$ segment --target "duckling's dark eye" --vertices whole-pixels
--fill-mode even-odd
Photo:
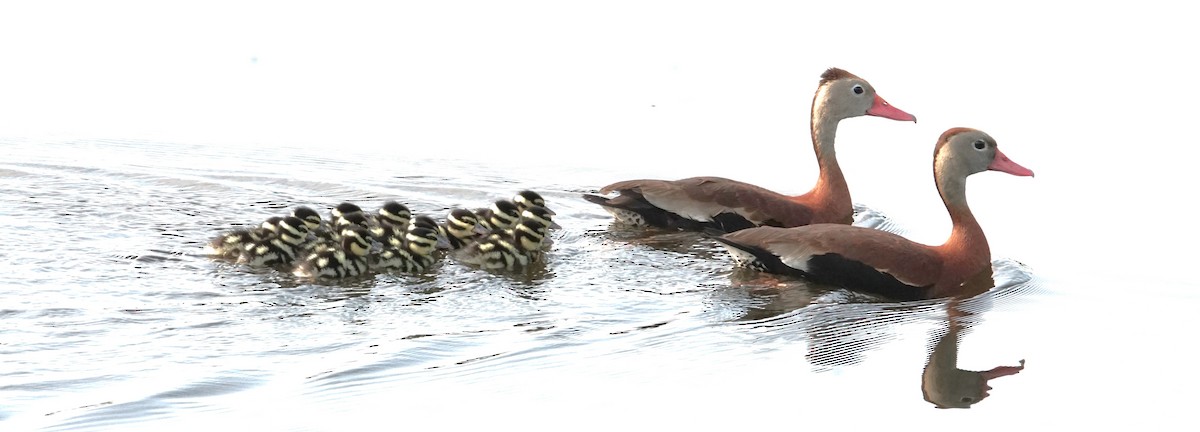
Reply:
[[[982,140],[976,140],[973,144],[976,149],[978,150],[982,150],[986,148],[986,142]]]
[[[856,94],[860,95],[864,93],[865,91],[862,85],[855,85],[852,89],[852,91]]]

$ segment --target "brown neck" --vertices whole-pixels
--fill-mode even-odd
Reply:
[[[936,248],[943,261],[942,275],[934,288],[932,295],[938,297],[960,294],[962,284],[972,277],[990,268],[991,262],[990,249],[984,233],[967,204],[965,193],[966,173],[948,171],[936,173],[938,190],[945,204],[953,225],[950,236],[944,244]]]
[[[852,213],[852,203],[848,186],[836,158],[836,153],[834,145],[839,119],[829,114],[821,101],[823,93],[819,92],[814,99],[810,123],[811,133],[814,149],[819,168],[819,175],[815,186],[808,192],[792,199],[807,204],[814,212],[814,221],[850,223],[839,219],[850,218]]]

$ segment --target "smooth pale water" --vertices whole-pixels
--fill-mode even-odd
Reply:
[[[124,1],[0,4],[0,104],[0,302],[0,430],[284,430],[525,428],[529,429],[914,428],[1008,430],[1102,426],[1187,430],[1200,381],[1193,373],[1197,285],[1194,274],[1196,155],[1193,124],[1200,72],[1191,54],[1200,31],[1174,2],[1122,4],[829,2],[728,5],[691,2],[481,2],[324,5],[260,2],[179,4]],[[699,235],[625,230],[577,195],[622,179],[721,175],[792,194],[808,190],[816,176],[806,127],[809,105],[819,74],[838,66],[869,80],[890,103],[919,117],[918,125],[868,118],[844,120],[838,132],[838,155],[855,199],[867,206],[858,223],[899,232],[929,244],[943,241],[950,225],[929,178],[935,137],[950,126],[976,127],[993,135],[1007,155],[1038,173],[1033,179],[986,173],[971,178],[968,198],[992,245],[997,288],[976,298],[899,304],[731,268],[727,254]],[[347,199],[370,208],[392,198],[439,217],[449,206],[481,206],[527,187],[544,193],[562,225],[544,268],[523,276],[487,273],[445,261],[427,275],[388,275],[342,284],[312,284],[195,255],[214,234],[304,205],[325,208]],[[980,371],[1021,364],[1024,371],[990,380],[989,397],[979,402]],[[964,398],[973,397],[970,410],[934,408]]]
[[[0,292],[0,401],[3,430],[151,429],[213,427],[319,430],[416,424],[436,427],[521,426],[532,428],[776,426],[807,424],[979,424],[985,427],[1165,422],[1148,414],[1185,409],[1193,400],[1176,392],[1197,382],[1186,371],[1196,356],[1168,348],[1191,337],[1185,322],[1191,295],[1171,293],[1118,297],[1088,295],[1091,287],[1066,280],[1049,281],[1011,255],[995,257],[996,289],[968,300],[898,303],[731,267],[730,258],[710,240],[691,233],[648,232],[611,225],[609,215],[577,196],[598,186],[571,179],[617,176],[617,172],[541,167],[534,173],[474,161],[374,157],[370,154],[283,146],[210,146],[111,140],[8,140],[2,143],[14,156],[0,163],[1,236],[9,243],[0,253],[7,274]],[[346,283],[307,283],[275,271],[254,270],[197,255],[214,234],[307,204],[323,210],[344,199],[370,207],[398,198],[417,211],[442,216],[450,206],[481,206],[525,187],[543,193],[561,225],[544,267],[524,274],[488,273],[446,259],[425,275],[382,275]],[[979,402],[980,371],[1023,362],[1026,370],[990,380],[990,396]],[[863,207],[856,223],[900,232],[905,224]],[[969,411],[937,410],[932,403],[961,405],[965,396],[978,403]]]

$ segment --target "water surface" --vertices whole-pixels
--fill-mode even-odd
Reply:
[[[365,152],[287,146],[210,146],[147,141],[12,139],[1,143],[12,156],[0,162],[0,235],[9,242],[0,252],[8,276],[0,285],[0,355],[0,424],[6,430],[158,430],[183,427],[261,427],[273,430],[319,430],[402,425],[568,427],[694,427],[927,424],[993,429],[1027,426],[1155,423],[1160,419],[1134,414],[1185,409],[1190,397],[1160,397],[1197,383],[1186,371],[1194,358],[1171,347],[1192,339],[1186,319],[1193,296],[1178,286],[1096,287],[1068,279],[1046,279],[1016,256],[995,256],[995,289],[974,298],[900,303],[735,268],[717,244],[697,234],[635,230],[611,224],[608,214],[577,197],[625,173],[547,166],[524,170],[479,161],[427,158],[379,158]],[[384,275],[343,283],[307,283],[273,270],[254,270],[200,256],[201,246],[215,234],[308,204],[322,211],[345,199],[373,209],[389,198],[440,218],[452,206],[477,207],[526,187],[543,193],[561,225],[544,267],[524,274],[487,273],[445,259],[424,275]],[[898,231],[906,224],[862,206],[857,224]],[[1129,293],[1125,296],[1093,295],[1094,289]],[[973,406],[969,412],[937,408]]]

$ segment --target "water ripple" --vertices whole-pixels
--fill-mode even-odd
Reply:
[[[685,391],[700,382],[719,382],[781,364],[771,382],[811,382],[812,376],[794,373],[795,365],[819,373],[869,367],[875,359],[926,346],[928,335],[946,322],[947,302],[889,303],[875,297],[734,268],[723,249],[703,234],[633,229],[612,223],[610,216],[577,195],[595,187],[561,182],[570,172],[547,176],[514,174],[510,167],[451,160],[393,159],[280,147],[222,147],[105,140],[40,143],[39,151],[17,148],[18,162],[0,162],[0,194],[8,204],[0,221],[0,236],[20,240],[23,247],[0,250],[11,277],[0,292],[0,350],[10,368],[3,373],[1,420],[60,429],[124,429],[176,425],[191,418],[251,418],[285,411],[271,404],[307,412],[395,396],[396,389],[483,388],[472,399],[525,395],[532,389],[571,394],[591,386],[626,386],[640,394],[648,384]],[[202,245],[217,232],[252,224],[301,204],[323,211],[346,199],[369,208],[395,198],[419,212],[441,217],[451,206],[481,207],[526,187],[543,193],[563,228],[550,233],[555,243],[543,268],[521,274],[482,271],[446,258],[420,276],[384,274],[350,281],[311,283],[274,270],[256,270],[199,256]],[[976,327],[997,311],[1016,308],[1049,289],[1017,260],[995,262],[996,289],[958,305]],[[887,217],[859,205],[857,223],[887,230],[902,230]],[[919,375],[920,355],[895,364]],[[553,404],[540,394],[529,399]]]

